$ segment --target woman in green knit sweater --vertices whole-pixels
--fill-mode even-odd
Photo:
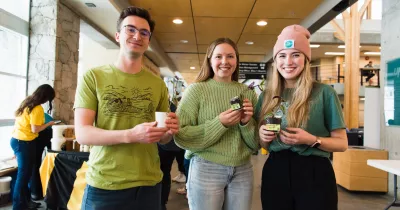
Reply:
[[[180,131],[175,137],[176,144],[186,150],[186,158],[191,160],[187,185],[189,205],[191,210],[219,210],[223,208],[229,210],[246,210],[251,209],[253,182],[253,172],[250,157],[253,152],[258,149],[258,141],[255,137],[257,124],[253,117],[253,106],[257,101],[256,94],[245,85],[238,82],[239,66],[239,54],[235,43],[227,38],[219,38],[209,45],[200,73],[196,78],[196,82],[187,88],[177,110],[180,121]],[[238,95],[243,101],[243,106],[239,111],[231,108],[230,99]]]

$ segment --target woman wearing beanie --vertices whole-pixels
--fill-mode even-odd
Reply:
[[[247,210],[251,209],[253,182],[253,172],[250,157],[253,152],[258,149],[258,142],[255,138],[257,124],[253,117],[253,106],[257,101],[255,92],[248,89],[246,85],[238,83],[239,56],[236,44],[228,38],[219,38],[209,46],[200,72],[195,83],[187,88],[177,110],[180,121],[180,131],[175,137],[176,144],[187,150],[185,157],[191,159],[187,184],[187,192],[190,210],[219,210],[223,208],[227,210]],[[230,100],[238,95],[243,103],[241,107],[231,107]]]
[[[285,210],[296,209],[319,210],[332,210],[337,209],[338,196],[334,172],[329,160],[330,152],[341,152],[347,149],[347,139],[341,107],[337,94],[331,86],[319,83],[313,80],[310,69],[311,51],[309,42],[310,32],[300,25],[292,25],[283,29],[274,47],[273,53],[274,65],[272,75],[264,93],[260,97],[256,107],[256,115],[259,120],[259,134],[261,146],[269,150],[270,154],[263,168],[261,196],[263,209],[276,209]],[[264,119],[274,117],[281,118],[281,126],[280,131],[273,132],[268,130]]]

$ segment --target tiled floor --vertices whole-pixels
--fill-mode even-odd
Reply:
[[[377,210],[384,209],[388,203],[392,200],[388,195],[380,193],[362,193],[350,192],[345,189],[341,187],[338,187],[339,197],[339,210]],[[253,194],[253,201],[252,210],[261,210],[260,192],[261,176],[262,168],[265,162],[266,156],[262,155],[253,156],[252,161],[254,168],[255,183]],[[183,184],[173,183],[170,195],[168,204],[167,206],[168,210],[189,210],[185,196],[175,193],[177,188],[183,186]],[[11,210],[12,208],[10,205],[5,207],[0,207],[0,210]],[[172,174],[173,176],[177,174],[177,167],[174,165]],[[394,207],[390,210],[400,209]],[[42,206],[46,205],[42,201]],[[45,209],[44,207],[39,209]]]

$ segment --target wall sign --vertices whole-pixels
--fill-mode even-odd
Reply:
[[[390,126],[395,125],[400,126],[400,58],[398,58],[387,62],[386,82],[384,89],[385,94],[384,97],[384,109],[385,121],[386,125]]]
[[[239,65],[239,79],[263,79],[263,77],[266,78],[267,68],[267,67],[266,63],[252,62],[240,62]]]

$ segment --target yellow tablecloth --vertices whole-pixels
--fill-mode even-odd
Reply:
[[[83,195],[86,185],[85,174],[88,168],[86,162],[87,158],[85,157],[76,156],[77,152],[66,153],[68,152],[56,153],[48,152],[40,168],[40,173],[43,190],[43,194],[45,198],[45,202],[50,205],[50,208],[64,208],[76,210],[80,209]],[[69,173],[75,173],[73,174],[67,174]]]

